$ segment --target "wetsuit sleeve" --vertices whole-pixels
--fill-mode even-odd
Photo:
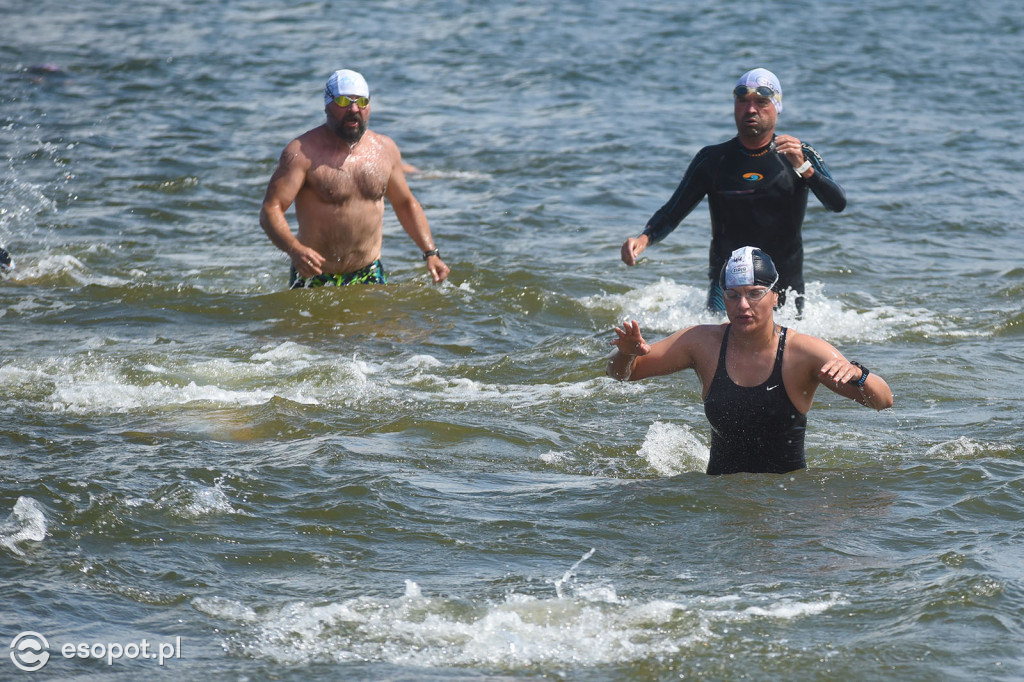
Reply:
[[[672,197],[649,220],[642,234],[649,236],[649,244],[657,243],[674,230],[679,224],[700,202],[708,190],[710,148],[705,147],[694,157]]]
[[[802,148],[805,158],[810,161],[815,171],[806,181],[807,185],[825,208],[836,213],[843,211],[846,206],[846,198],[844,189],[834,180],[820,155],[810,145],[803,143]]]

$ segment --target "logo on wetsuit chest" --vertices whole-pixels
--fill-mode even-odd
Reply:
[[[764,175],[759,173],[753,172],[743,173],[742,178],[747,181],[754,182],[759,181],[764,179]]]

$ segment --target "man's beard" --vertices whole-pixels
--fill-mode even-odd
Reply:
[[[341,139],[350,144],[358,143],[367,130],[367,122],[361,117],[358,118],[358,126],[354,130],[343,124],[347,123],[348,118],[331,126],[333,132]]]

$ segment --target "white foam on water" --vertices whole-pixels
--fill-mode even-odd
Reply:
[[[548,451],[540,456],[541,461],[551,465],[559,465],[570,461],[570,457],[568,453],[560,451]]]
[[[562,382],[551,384],[537,384],[489,383],[452,375],[436,360],[432,360],[421,369],[441,369],[437,373],[420,371],[408,376],[393,370],[406,368],[391,366],[382,369],[384,385],[399,399],[425,401],[440,401],[450,403],[496,403],[508,408],[518,408],[546,404],[553,401],[588,397],[596,394],[601,386],[603,377],[581,382]]]
[[[45,401],[50,410],[77,413],[115,413],[202,404],[231,408],[262,405],[278,397],[307,406],[340,402],[365,405],[380,401],[496,405],[500,409],[511,410],[594,397],[608,390],[606,377],[553,383],[517,383],[480,381],[456,374],[449,365],[426,353],[386,360],[372,360],[357,356],[343,358],[289,340],[254,351],[248,358],[215,358],[176,367],[174,359],[190,357],[177,355],[132,366],[132,360],[92,354],[87,363],[58,359],[43,368],[42,386],[53,386]],[[589,306],[637,307],[648,328],[670,332],[685,325],[722,321],[703,310],[703,291],[664,280],[626,294],[592,297]],[[685,432],[671,434],[655,430],[648,438],[676,438],[678,455],[667,452],[668,442],[651,444],[640,454],[663,476],[691,470],[702,454]],[[829,331],[864,336],[865,320],[875,313],[858,314],[826,301],[818,309],[831,309]],[[815,316],[809,315],[798,327],[814,332]],[[9,365],[0,370],[9,374],[17,370]],[[148,373],[141,380],[139,368]]]
[[[119,357],[106,358],[93,354],[85,361],[60,357],[37,368],[20,367],[13,363],[0,367],[0,379],[10,393],[39,395],[38,387],[49,388],[50,392],[39,397],[49,409],[56,412],[83,413],[117,413],[205,403],[223,407],[240,407],[264,404],[278,396],[301,404],[317,404],[321,401],[315,394],[323,391],[322,387],[291,379],[293,375],[317,364],[330,376],[331,391],[336,390],[333,379],[336,372],[335,359],[316,356],[297,344],[287,342],[265,352],[253,354],[251,361],[226,359],[203,360],[184,366],[173,366],[174,356],[165,357],[166,364],[157,365],[145,362],[133,367],[132,360]],[[349,375],[357,385],[365,383],[365,373],[354,363],[346,363]],[[146,383],[139,383],[140,370],[146,374]]]
[[[808,603],[785,601],[765,607],[759,606],[753,606],[745,609],[743,613],[748,615],[776,620],[791,620],[805,616],[821,614],[842,602],[839,598]]]
[[[686,426],[655,422],[649,428],[642,445],[637,454],[648,462],[650,466],[662,476],[670,477],[685,472],[706,472],[710,452],[708,445],[696,434]]]
[[[411,180],[416,179],[433,180],[437,179],[450,180],[473,181],[489,181],[493,179],[491,174],[478,171],[455,170],[445,169],[425,169],[421,168],[417,172],[406,176]]]
[[[233,514],[237,511],[231,504],[227,494],[218,485],[212,486],[204,486],[196,485],[191,498],[183,509],[183,515],[192,518],[202,517],[217,514]]]
[[[238,408],[262,405],[279,398],[306,405],[357,404],[363,410],[381,400],[391,404],[407,403],[495,406],[498,410],[512,410],[595,397],[608,390],[609,382],[603,375],[584,380],[552,383],[518,383],[481,381],[458,375],[458,370],[425,353],[384,360],[332,355],[289,341],[261,349],[244,358],[196,359],[186,353],[165,353],[157,358],[145,351],[141,359],[103,354],[102,339],[97,338],[97,350],[86,357],[42,359],[38,368],[12,362],[0,367],[0,379],[10,395],[39,402],[44,410],[77,414],[119,414],[137,411],[154,411],[181,406],[223,408]]]
[[[22,296],[19,291],[19,296],[14,304],[8,307],[3,313],[8,311],[22,315],[29,315],[35,312],[45,310],[51,312],[59,312],[71,309],[73,306],[63,302],[45,298],[30,292],[27,292]]]
[[[0,367],[0,379],[11,395],[29,396],[49,411],[82,414],[122,413],[207,405],[216,408],[236,408],[263,405],[277,397],[305,405],[355,403],[363,408],[376,402],[493,405],[504,411],[595,397],[608,389],[608,380],[601,375],[584,381],[565,381],[554,383],[505,383],[481,381],[458,375],[449,365],[426,353],[378,361],[355,355],[347,358],[323,353],[290,341],[256,351],[246,358],[195,359],[187,354],[169,354],[152,361],[151,353],[141,360],[102,354],[102,348],[83,358],[52,358],[35,368],[12,363]]]
[[[47,526],[44,512],[41,504],[32,498],[22,496],[17,499],[10,515],[0,526],[0,546],[20,556],[26,554],[18,545],[25,542],[41,542],[45,539]]]
[[[30,225],[40,214],[56,212],[57,208],[56,202],[48,196],[46,187],[19,179],[19,171],[10,166],[0,179],[0,185],[3,189],[3,204],[0,208],[0,235],[5,237],[22,231],[22,225]]]
[[[444,363],[430,355],[422,354],[412,356],[400,363],[401,367],[412,369],[430,369],[443,367]]]
[[[971,459],[983,454],[992,449],[991,447],[965,436],[962,436],[956,439],[939,443],[931,447],[926,451],[926,455],[952,461]]]
[[[73,380],[70,384],[57,387],[50,397],[51,408],[57,412],[63,411],[80,414],[98,412],[127,412],[139,409],[150,409],[197,403],[211,403],[221,406],[249,406],[263,404],[272,399],[278,393],[267,390],[231,390],[209,385],[198,385],[194,381],[182,386],[158,382],[143,386],[131,384],[112,374],[96,379]],[[312,400],[298,395],[289,397],[297,402],[316,403]]]
[[[835,344],[844,342],[873,343],[881,342],[911,330],[920,333],[933,333],[943,330],[937,314],[922,308],[881,306],[860,311],[847,307],[840,301],[827,297],[824,292],[824,286],[820,281],[806,284],[804,313],[802,319],[796,319],[795,307],[788,305],[776,313],[776,321],[780,324],[823,339]]]
[[[47,374],[43,369],[21,367],[13,363],[0,366],[0,384],[8,394],[12,393],[15,387],[21,385],[34,385],[49,378]]]
[[[379,380],[395,398],[423,401],[438,401],[457,404],[471,403],[476,404],[496,403],[504,409],[515,409],[546,404],[557,401],[593,397],[608,387],[603,376],[579,382],[570,381],[553,383],[494,383],[476,380],[456,375],[445,365],[431,356],[417,356],[403,363],[377,367],[381,375]],[[403,370],[416,370],[411,373]]]
[[[774,594],[713,599],[655,599],[640,601],[617,596],[612,585],[580,585],[560,596],[542,597],[510,593],[501,601],[474,602],[426,596],[416,582],[407,579],[402,596],[395,599],[364,597],[317,606],[303,602],[257,611],[229,599],[196,599],[191,604],[201,613],[236,624],[240,629],[226,641],[226,648],[254,658],[295,665],[329,661],[371,661],[426,668],[473,667],[500,667],[514,670],[543,665],[576,669],[642,661],[661,656],[679,656],[696,647],[714,646],[723,625],[769,620],[786,621],[819,615],[845,602],[837,595],[805,598]]]
[[[260,619],[256,611],[234,600],[214,596],[216,597],[198,597],[192,600],[191,604],[193,608],[202,613],[215,618],[231,621],[237,623],[257,623]]]
[[[66,254],[46,254],[36,261],[22,259],[18,264],[17,280],[32,280],[42,278],[51,278],[57,275],[69,275],[78,285],[88,285],[92,284],[110,287],[122,287],[130,284],[129,280],[108,275],[99,275],[91,272],[87,266],[74,256]]]
[[[724,315],[713,314],[705,310],[706,290],[680,284],[663,277],[658,282],[646,285],[622,294],[602,294],[585,297],[578,302],[586,308],[599,310],[610,309],[617,311],[616,324],[620,326],[625,319],[638,320],[642,331],[648,330],[662,336],[696,324],[712,324],[724,321]]]
[[[192,482],[185,485],[177,486],[160,496],[153,504],[154,509],[163,509],[180,518],[193,519],[239,513],[232,505],[229,497],[218,481],[212,487]]]
[[[291,362],[308,363],[314,356],[311,350],[307,347],[291,341],[287,341],[270,348],[264,351],[251,354],[252,361],[273,363],[278,362]]]
[[[848,601],[836,592],[818,597],[806,598],[790,595],[771,595],[767,603],[744,606],[751,596],[729,595],[704,599],[706,615],[713,620],[723,622],[744,622],[756,619],[764,619],[785,621],[824,613],[835,607],[847,605]]]
[[[778,323],[832,342],[854,341],[859,342],[880,342],[909,329],[922,333],[950,333],[935,313],[918,308],[882,306],[862,311],[850,309],[837,300],[826,297],[823,283],[811,282],[806,285],[804,315],[797,320],[795,307],[789,304],[776,312],[775,318]],[[616,311],[617,325],[627,319],[636,319],[651,342],[684,328],[699,324],[718,324],[728,321],[724,313],[711,313],[705,309],[706,289],[674,283],[671,279],[663,278],[658,281],[621,294],[603,294],[580,299],[581,305],[593,309],[611,309]]]
[[[105,357],[93,352],[86,360],[63,357],[46,360],[38,367],[20,366],[13,362],[0,367],[0,379],[9,395],[33,396],[51,411],[75,413],[118,413],[206,403],[221,407],[240,407],[264,404],[276,397],[303,404],[316,404],[340,391],[346,394],[368,382],[367,376],[379,370],[369,364],[315,355],[297,344],[288,343],[253,355],[250,360],[218,359],[197,361],[175,366],[174,361],[182,356],[167,356],[158,364],[143,361],[136,366],[131,358]],[[295,376],[310,368],[313,378]]]

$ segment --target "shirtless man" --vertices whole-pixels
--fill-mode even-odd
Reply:
[[[393,139],[369,130],[370,105],[369,88],[360,73],[341,69],[329,77],[324,92],[326,122],[291,141],[283,151],[267,188],[260,214],[260,224],[274,245],[289,255],[292,261],[290,288],[359,283],[386,283],[387,279],[380,257],[382,248],[384,197],[391,204],[401,225],[420,249],[434,282],[444,281],[450,269],[441,259],[424,212],[407,185],[401,154]],[[284,214],[294,201],[299,234],[295,236]]]
[[[615,328],[617,337],[611,341],[616,348],[607,362],[606,373],[616,380],[637,380],[694,368],[701,381],[705,414],[712,428],[708,474],[755,473],[784,473],[805,468],[804,442],[807,418],[817,386],[823,385],[839,395],[876,410],[888,409],[893,403],[892,391],[882,378],[858,363],[847,359],[825,340],[775,324],[773,310],[778,303],[779,275],[770,257],[760,249],[748,246],[736,249],[719,273],[728,324],[691,326],[651,345],[643,338],[636,320]]]

